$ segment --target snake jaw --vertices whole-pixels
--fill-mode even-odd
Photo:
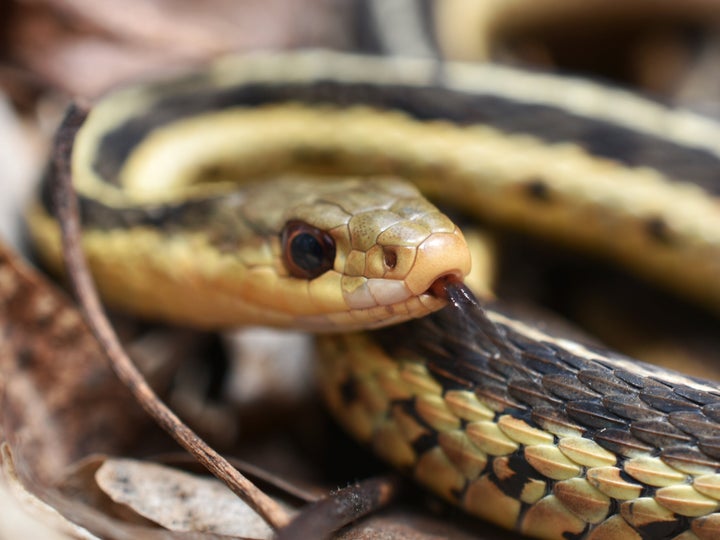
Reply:
[[[413,296],[411,292],[403,281],[379,278],[360,278],[364,281],[353,290],[344,293],[345,301],[350,309],[365,309],[380,305],[386,306],[402,302]]]

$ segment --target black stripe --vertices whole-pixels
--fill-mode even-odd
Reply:
[[[379,108],[401,110],[417,120],[448,120],[461,125],[486,124],[509,134],[529,134],[549,143],[571,142],[579,145],[595,155],[612,159],[629,166],[645,166],[655,168],[677,180],[694,183],[714,194],[720,193],[720,159],[709,151],[687,148],[656,136],[646,135],[609,122],[573,115],[564,110],[544,105],[521,103],[495,95],[464,93],[437,86],[419,87],[400,85],[381,85],[324,80],[310,83],[286,84],[268,84],[254,83],[227,89],[194,89],[159,98],[156,104],[140,117],[131,118],[103,137],[93,165],[98,174],[110,182],[115,182],[120,169],[135,146],[154,129],[205,111],[218,111],[235,106],[256,106],[293,101],[312,105],[327,104],[340,106],[367,105]]]

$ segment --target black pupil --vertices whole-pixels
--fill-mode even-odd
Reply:
[[[306,233],[297,234],[291,241],[290,246],[290,252],[293,262],[299,267],[308,272],[313,272],[323,266],[325,257],[325,250],[322,244],[312,234]]]

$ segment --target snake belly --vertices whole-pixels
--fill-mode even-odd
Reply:
[[[367,57],[312,51],[253,55],[223,59],[202,72],[172,80],[142,84],[113,93],[95,105],[73,149],[73,175],[85,224],[102,289],[121,305],[128,279],[173,298],[191,297],[162,308],[127,305],[143,313],[213,327],[248,322],[261,313],[217,317],[200,280],[166,278],[186,266],[205,266],[213,276],[239,238],[216,233],[192,256],[184,243],[187,229],[213,231],[204,210],[228,199],[245,204],[245,195],[231,195],[236,181],[290,174],[367,177],[392,176],[408,180],[433,199],[494,224],[528,231],[600,255],[708,306],[720,309],[720,128],[710,120],[584,81],[524,73],[497,67]],[[342,334],[322,340],[324,388],[332,410],[352,433],[436,492],[474,514],[539,538],[720,538],[720,389],[716,383],[699,381],[637,363],[607,351],[552,336],[496,309],[446,308],[387,333]],[[58,241],[49,216],[49,187],[31,215],[31,230],[45,258],[59,265]],[[174,265],[144,265],[132,250],[144,245],[161,257],[181,254]],[[332,320],[332,331],[362,326],[350,313]],[[459,234],[430,208],[421,212],[443,226],[445,235]],[[440,308],[443,303],[428,296],[418,317]],[[263,260],[279,256],[276,243],[262,251]],[[270,324],[291,325],[296,319],[275,317]],[[101,261],[107,251],[115,254],[111,265]],[[229,219],[226,211],[213,211],[211,217]],[[329,285],[313,289],[317,299]],[[233,288],[223,273],[225,291]],[[250,236],[262,228],[246,227]]]

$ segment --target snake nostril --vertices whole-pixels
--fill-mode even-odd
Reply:
[[[397,265],[398,260],[397,253],[394,249],[388,248],[384,248],[383,253],[383,261],[385,266],[389,269],[394,269]]]

